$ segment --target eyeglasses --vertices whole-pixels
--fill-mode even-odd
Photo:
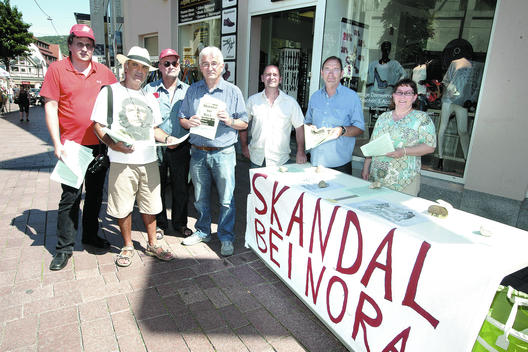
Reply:
[[[207,68],[212,67],[210,68],[215,68],[219,66],[219,63],[215,61],[211,62],[203,62],[199,64],[204,68]]]
[[[403,92],[401,91],[397,91],[393,93],[394,95],[401,96],[405,96],[407,97],[415,95],[414,91],[407,91]]]
[[[167,68],[171,66],[172,65],[174,67],[178,67],[179,63],[178,61],[174,61],[170,62],[171,61],[165,61],[163,64],[163,66]]]
[[[327,74],[330,73],[332,73],[337,74],[341,72],[341,69],[339,68],[332,68],[334,69],[328,68],[323,68],[323,72]]]
[[[75,44],[78,49],[83,49],[85,46],[87,50],[90,50],[94,49],[94,45],[92,43],[88,43],[78,42]]]

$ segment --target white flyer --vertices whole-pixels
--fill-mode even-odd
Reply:
[[[92,152],[92,150],[73,141],[66,140],[63,146],[63,152],[61,158],[57,163],[50,177],[51,180],[73,187],[77,189],[82,185],[87,168],[94,158]]]
[[[200,100],[196,115],[200,117],[201,124],[198,126],[190,128],[190,133],[193,134],[200,135],[211,140],[215,138],[218,125],[219,121],[217,116],[218,112],[222,110],[226,110],[226,104],[222,101],[209,95],[204,95]]]
[[[374,140],[360,147],[360,148],[363,153],[365,157],[373,156],[377,156],[384,155],[395,150],[391,139],[389,134],[385,133]]]
[[[323,127],[319,128],[315,128],[315,126],[311,125],[304,125],[305,139],[305,150],[309,150],[318,146],[328,141],[336,139],[336,137],[332,135],[332,128]]]

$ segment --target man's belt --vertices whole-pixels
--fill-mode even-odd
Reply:
[[[215,147],[211,147],[203,146],[192,145],[192,147],[198,149],[198,150],[207,151],[217,151],[224,148]]]

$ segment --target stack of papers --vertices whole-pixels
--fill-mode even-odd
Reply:
[[[363,153],[365,157],[374,156],[379,156],[384,155],[395,150],[391,139],[389,134],[386,133],[372,141],[360,147],[360,148]]]
[[[54,181],[79,189],[83,182],[87,168],[94,158],[91,149],[83,146],[72,141],[66,140],[63,146],[63,152],[61,156],[61,160],[58,161],[50,177]]]

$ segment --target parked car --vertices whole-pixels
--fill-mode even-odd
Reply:
[[[36,88],[30,88],[29,91],[29,96],[30,104],[33,105],[44,105],[44,101],[43,97],[40,96],[40,89]]]

